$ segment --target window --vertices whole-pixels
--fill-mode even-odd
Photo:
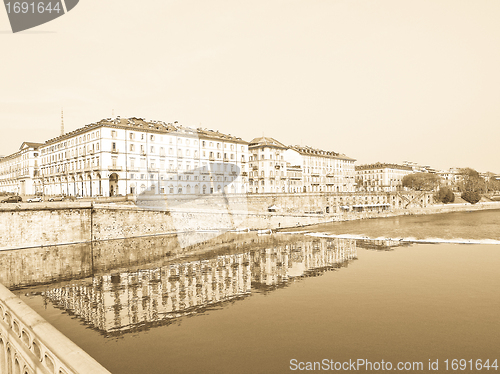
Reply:
[[[130,144],[130,151],[134,151],[134,147],[135,149],[134,145],[135,144]]]
[[[155,136],[154,135],[150,135],[150,140],[153,141],[155,140]]]
[[[112,130],[111,133],[112,138],[116,138],[117,134],[118,133],[114,130]]]
[[[114,141],[112,144],[112,151],[115,152],[116,150],[116,144]]]

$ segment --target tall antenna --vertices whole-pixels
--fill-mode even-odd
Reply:
[[[61,110],[61,135],[64,135],[64,125],[63,114],[63,110]]]

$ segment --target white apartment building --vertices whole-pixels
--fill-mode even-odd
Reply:
[[[284,152],[288,148],[275,139],[267,137],[260,137],[252,140],[249,144],[250,159],[249,164],[249,191],[255,193],[268,193],[289,192],[287,178],[286,162],[284,159]]]
[[[249,145],[249,150],[251,154],[250,167],[250,180],[249,184],[250,192],[256,193],[303,192],[353,192],[355,183],[354,159],[345,156],[334,152],[320,150],[309,147],[301,147],[297,146],[287,147],[275,139],[267,137],[254,138]]]
[[[216,131],[190,128],[179,125],[157,121],[147,121],[141,118],[118,118],[99,121],[47,141],[39,147],[39,160],[40,172],[38,178],[34,178],[35,189],[49,195],[98,196],[111,196],[140,193],[150,191],[161,194],[182,194],[243,193],[248,191],[248,143],[237,137],[220,133]]]
[[[403,165],[383,163],[377,163],[373,164],[356,166],[356,170],[357,190],[371,192],[381,191],[388,192],[395,191],[402,187],[402,179],[407,175],[415,172],[413,167],[409,165]]]
[[[23,142],[19,149],[16,153],[0,158],[0,192],[3,192],[13,194],[35,194],[36,190],[34,181],[38,176],[38,164],[39,148],[43,143]]]
[[[355,188],[355,167],[354,163],[356,160],[336,152],[317,149],[306,146],[292,146],[287,149],[285,153],[285,159],[292,165],[300,165],[302,170],[303,192],[354,192]]]

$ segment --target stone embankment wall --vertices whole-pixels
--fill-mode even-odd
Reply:
[[[23,204],[1,204],[0,209],[0,250],[28,248],[62,245],[74,245],[105,240],[140,237],[207,230],[236,230],[243,229],[260,230],[302,226],[337,221],[383,217],[408,214],[427,214],[484,209],[500,209],[500,202],[472,204],[429,205],[429,195],[403,195],[399,194],[350,195],[306,194],[281,196],[277,194],[262,195],[211,196],[202,198],[184,197],[173,200],[165,199],[143,199],[134,204],[95,204],[91,202],[78,202]],[[60,267],[65,264],[54,264],[50,258],[39,258],[40,266],[49,266]],[[362,205],[372,207],[353,212],[354,207]],[[9,269],[8,258],[1,263],[3,269]],[[338,204],[349,202],[351,208],[347,210]],[[273,205],[278,208],[276,212],[268,212],[268,208]],[[402,202],[406,209],[398,209]]]
[[[81,203],[62,203],[55,202],[51,203],[33,203],[11,204],[0,204],[0,249],[11,249],[86,242],[90,239],[91,227],[91,202]]]

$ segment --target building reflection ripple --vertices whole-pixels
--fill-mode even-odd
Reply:
[[[91,281],[83,281],[58,287],[47,287],[44,298],[57,306],[79,317],[87,324],[107,335],[118,335],[126,332],[146,329],[156,325],[172,323],[178,317],[196,314],[211,308],[216,308],[233,301],[250,296],[252,292],[267,292],[280,287],[286,286],[289,282],[311,276],[318,276],[328,271],[347,266],[350,261],[357,258],[356,241],[349,239],[311,238],[299,237],[278,239],[271,237],[267,240],[260,239],[254,243],[253,248],[242,247],[239,253],[221,254],[207,254],[203,257],[149,268],[95,275]]]

